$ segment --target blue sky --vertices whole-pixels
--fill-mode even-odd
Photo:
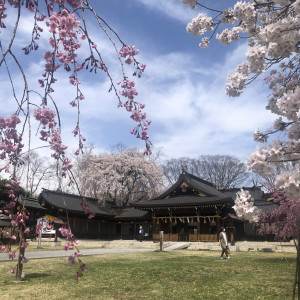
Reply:
[[[264,129],[270,127],[274,118],[265,108],[269,92],[260,78],[245,90],[240,98],[228,98],[225,93],[226,76],[235,70],[236,65],[244,60],[246,47],[245,43],[238,43],[225,48],[215,40],[206,51],[198,46],[201,38],[188,34],[185,29],[188,22],[202,10],[191,10],[178,0],[126,0],[128,1],[112,0],[109,1],[90,1],[102,16],[118,33],[123,41],[140,49],[138,60],[147,65],[145,73],[137,82],[136,87],[139,93],[137,100],[146,104],[145,112],[152,123],[149,129],[150,138],[156,148],[161,148],[164,154],[164,159],[176,158],[184,156],[195,157],[204,154],[224,154],[235,155],[244,162],[256,145],[253,139],[253,133],[256,128]],[[102,74],[96,77],[81,73],[81,88],[86,98],[81,105],[81,132],[87,139],[87,143],[93,143],[99,152],[108,150],[109,146],[121,143],[129,147],[136,146],[143,150],[144,143],[130,134],[129,130],[136,126],[124,109],[117,108],[117,102],[113,94],[107,93],[110,84]],[[76,124],[76,111],[68,104],[74,92],[66,77],[58,73],[59,82],[55,85],[55,98],[61,113],[64,143],[68,145],[70,150],[76,149],[76,142],[71,133]],[[98,48],[102,51],[104,60],[112,72],[115,82],[121,81],[122,77],[111,45],[94,23],[87,22],[90,30],[97,42]],[[47,45],[46,38],[40,41],[40,53],[31,54],[22,61],[31,81],[31,86],[38,89],[37,79],[43,71],[44,62],[41,56]],[[24,18],[15,47],[25,46],[29,41],[31,29],[30,19]],[[12,109],[11,105],[4,106],[9,90],[3,88],[0,92],[3,114],[9,114]],[[4,88],[8,82],[3,71],[0,75]],[[79,56],[84,57],[84,47]],[[6,38],[6,33],[2,32],[2,39]],[[220,4],[224,1],[215,1]],[[230,4],[234,1],[225,1]],[[15,78],[21,75],[16,73]]]

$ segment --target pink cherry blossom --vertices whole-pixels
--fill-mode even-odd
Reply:
[[[29,260],[30,259],[26,259],[24,256],[21,261],[21,264],[24,264],[28,262]]]

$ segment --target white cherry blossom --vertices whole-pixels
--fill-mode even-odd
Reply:
[[[269,129],[264,133],[259,131],[255,132],[254,137],[256,141],[265,143],[265,147],[257,147],[253,153],[248,158],[248,165],[251,170],[261,175],[271,174],[276,167],[291,161],[296,169],[278,176],[278,187],[285,189],[287,194],[299,197],[300,193],[299,182],[300,140],[300,40],[300,0],[292,1],[288,0],[260,1],[249,0],[245,1],[237,1],[234,6],[219,11],[217,7],[207,8],[208,16],[203,13],[206,6],[202,5],[201,1],[193,2],[193,6],[200,4],[202,12],[188,26],[188,32],[198,35],[205,35],[199,47],[204,48],[208,47],[207,41],[212,39],[214,35],[218,41],[225,45],[228,45],[243,38],[248,40],[248,48],[245,54],[247,61],[238,65],[234,73],[229,74],[226,85],[226,94],[235,97],[240,95],[246,86],[259,76],[263,76],[271,92],[266,108],[275,114],[281,116],[273,123],[273,128]],[[280,139],[268,145],[268,137],[281,130]],[[191,1],[186,1],[191,8]]]
[[[258,220],[259,215],[261,214],[261,210],[254,206],[254,200],[251,196],[250,192],[246,190],[241,189],[241,191],[237,192],[235,201],[235,205],[233,207],[238,217],[241,218],[250,222],[257,222]]]

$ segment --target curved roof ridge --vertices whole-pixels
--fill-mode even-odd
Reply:
[[[194,189],[198,191],[203,193],[205,196],[210,197],[218,196],[218,197],[222,198],[226,197],[223,193],[216,189],[213,184],[194,175],[187,172],[183,171],[176,182],[161,194],[158,196],[152,199],[151,199],[147,201],[151,201],[163,199],[168,196],[175,190],[184,182],[188,184]]]
[[[43,189],[40,195],[39,194],[39,198],[42,193],[43,195],[43,192],[47,193],[56,194],[67,196],[73,197],[76,198],[80,198],[80,199],[84,198],[88,200],[90,200],[97,201],[101,199],[81,195],[69,193],[61,191],[57,191],[57,190],[55,191],[43,188]]]
[[[82,213],[83,213],[83,210],[81,206],[82,201],[81,201],[83,198],[89,200],[93,200],[88,203],[88,204],[92,212],[102,215],[106,215],[110,216],[113,215],[111,212],[107,211],[105,207],[101,206],[96,198],[86,197],[66,193],[59,191],[53,191],[45,189],[44,188],[42,192],[39,196],[40,200],[44,199],[45,200],[52,206],[59,209],[60,208],[64,209],[66,208],[70,211],[76,211]],[[62,197],[65,197],[65,202],[61,201]]]
[[[215,187],[214,184],[203,179],[188,172],[185,171],[184,170],[180,176],[183,175],[188,178],[189,177],[193,179],[201,182],[205,184],[210,186]]]

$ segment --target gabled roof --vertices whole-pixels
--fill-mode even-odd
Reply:
[[[266,195],[262,189],[258,186],[253,186],[251,187],[242,187],[243,190],[246,190],[250,192],[251,196],[254,200],[255,202],[258,201],[266,201]],[[228,189],[220,189],[220,191],[234,199],[236,198],[236,193],[240,191],[242,189],[240,188],[230,188]]]
[[[122,207],[118,208],[115,208],[114,211],[115,215],[114,219],[144,219],[146,218],[151,219],[152,217],[150,213],[149,215],[149,212],[133,208],[134,207]]]
[[[18,199],[18,203],[22,204],[20,205],[25,205],[26,208],[34,209],[36,210],[45,211],[46,209],[39,203],[38,199],[34,198],[24,198],[24,196],[20,195]]]
[[[279,207],[279,205],[274,203],[273,201],[256,201],[255,200],[254,205],[263,212],[266,213],[270,213],[276,209],[280,208]]]
[[[45,201],[45,206],[57,209],[65,210],[67,208],[69,212],[74,212],[83,213],[83,210],[81,206],[82,200],[84,198],[87,200],[89,208],[97,215],[106,216],[114,216],[111,212],[106,211],[99,203],[97,199],[88,197],[84,197],[72,194],[65,193],[58,191],[51,191],[44,188],[38,199],[42,206]]]
[[[167,207],[185,207],[192,206],[190,207],[201,206],[214,206],[214,205],[218,206],[230,202],[231,198],[225,197],[222,200],[218,197],[199,197],[187,196],[183,196],[181,197],[176,197],[165,199],[152,200],[140,202],[133,203],[132,206],[143,209],[144,208],[157,208],[162,207],[160,208]]]
[[[278,204],[277,204],[272,201],[268,201],[268,196],[269,194],[264,193],[260,186],[254,186],[250,187],[242,187],[243,190],[246,190],[250,192],[251,196],[254,200],[254,206],[255,206],[265,213],[269,213],[278,208]],[[236,193],[240,191],[242,189],[240,188],[231,188],[229,189],[221,189],[222,192],[227,195],[233,197],[231,198],[235,200],[236,196]]]
[[[201,193],[207,196],[218,196],[223,197],[224,195],[216,189],[214,188],[213,184],[198,177],[186,172],[183,172],[179,177],[176,183],[174,184],[159,196],[154,199],[162,199],[172,194],[172,192],[178,188],[184,183],[185,183],[192,188]]]
[[[175,184],[174,184],[159,196],[153,199],[146,201],[140,201],[132,204],[133,207],[145,209],[149,208],[168,207],[206,206],[215,205],[222,205],[231,201],[233,199],[219,191],[210,183],[200,178],[186,172],[183,172],[180,176]],[[187,189],[190,193],[186,193]]]
[[[0,214],[0,227],[9,227],[13,226],[11,224],[11,219],[7,216],[3,214]]]

